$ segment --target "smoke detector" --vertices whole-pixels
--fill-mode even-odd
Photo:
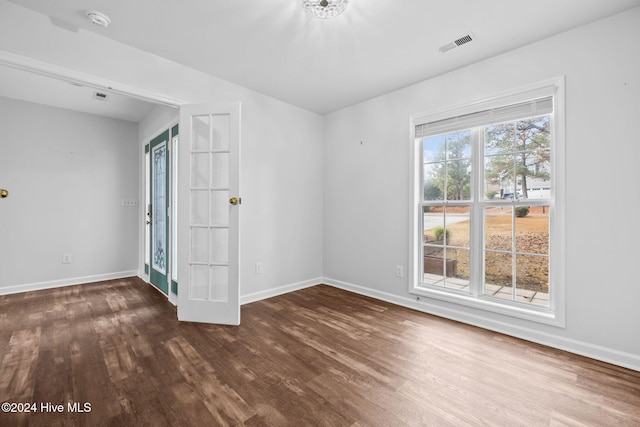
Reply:
[[[442,53],[450,50],[462,45],[470,42],[476,39],[475,35],[470,32],[465,35],[458,38],[457,39],[442,46],[437,50]]]
[[[86,14],[91,23],[104,28],[108,27],[111,22],[110,18],[106,15],[102,13],[97,11],[91,10],[92,11],[87,11]]]

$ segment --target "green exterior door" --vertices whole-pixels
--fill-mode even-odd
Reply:
[[[150,166],[149,170],[150,196],[150,205],[147,210],[150,223],[150,282],[168,296],[168,285],[169,251],[169,194],[170,183],[169,176],[169,148],[170,134],[168,129],[150,141]]]

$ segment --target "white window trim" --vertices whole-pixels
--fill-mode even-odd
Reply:
[[[415,295],[536,322],[565,328],[565,190],[565,77],[561,76],[513,90],[491,98],[410,116],[410,133],[412,152],[410,168],[410,180],[411,184],[410,205],[409,293]],[[421,200],[422,187],[420,181],[422,171],[421,158],[421,144],[417,144],[414,137],[416,125],[526,101],[549,95],[553,95],[554,107],[552,118],[553,145],[552,152],[552,196],[554,210],[550,220],[550,277],[552,281],[550,288],[551,307],[531,307],[521,304],[497,300],[477,294],[480,286],[476,284],[476,291],[472,295],[420,286],[422,281],[420,229],[421,223],[417,207]],[[477,212],[471,217],[473,242],[482,241],[481,225],[476,223],[479,217]],[[478,167],[478,154],[474,153],[474,180],[477,187],[481,173]],[[477,257],[471,261],[473,269],[482,268],[482,260]]]

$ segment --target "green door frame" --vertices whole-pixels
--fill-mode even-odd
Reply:
[[[171,182],[172,186],[168,188],[171,195],[170,201],[171,201],[171,223],[172,231],[176,229],[172,225],[177,224],[177,203],[177,152],[178,154],[177,145],[180,141],[176,141],[176,145],[174,145],[174,139],[179,135],[179,125],[177,124],[171,128],[171,147],[170,151],[171,155]],[[177,280],[172,279],[177,276],[177,272],[174,268],[177,264],[176,262],[172,262],[171,277],[170,284],[171,282],[171,292],[176,295],[178,294],[178,285]],[[175,239],[177,239],[177,233],[171,232],[170,235],[171,248],[175,247]],[[170,258],[172,254],[172,250],[169,250]]]

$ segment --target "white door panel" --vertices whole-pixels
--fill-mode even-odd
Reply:
[[[240,120],[240,103],[182,106],[180,114],[179,174],[178,215],[178,320],[236,325],[240,324],[239,283],[239,221]]]

